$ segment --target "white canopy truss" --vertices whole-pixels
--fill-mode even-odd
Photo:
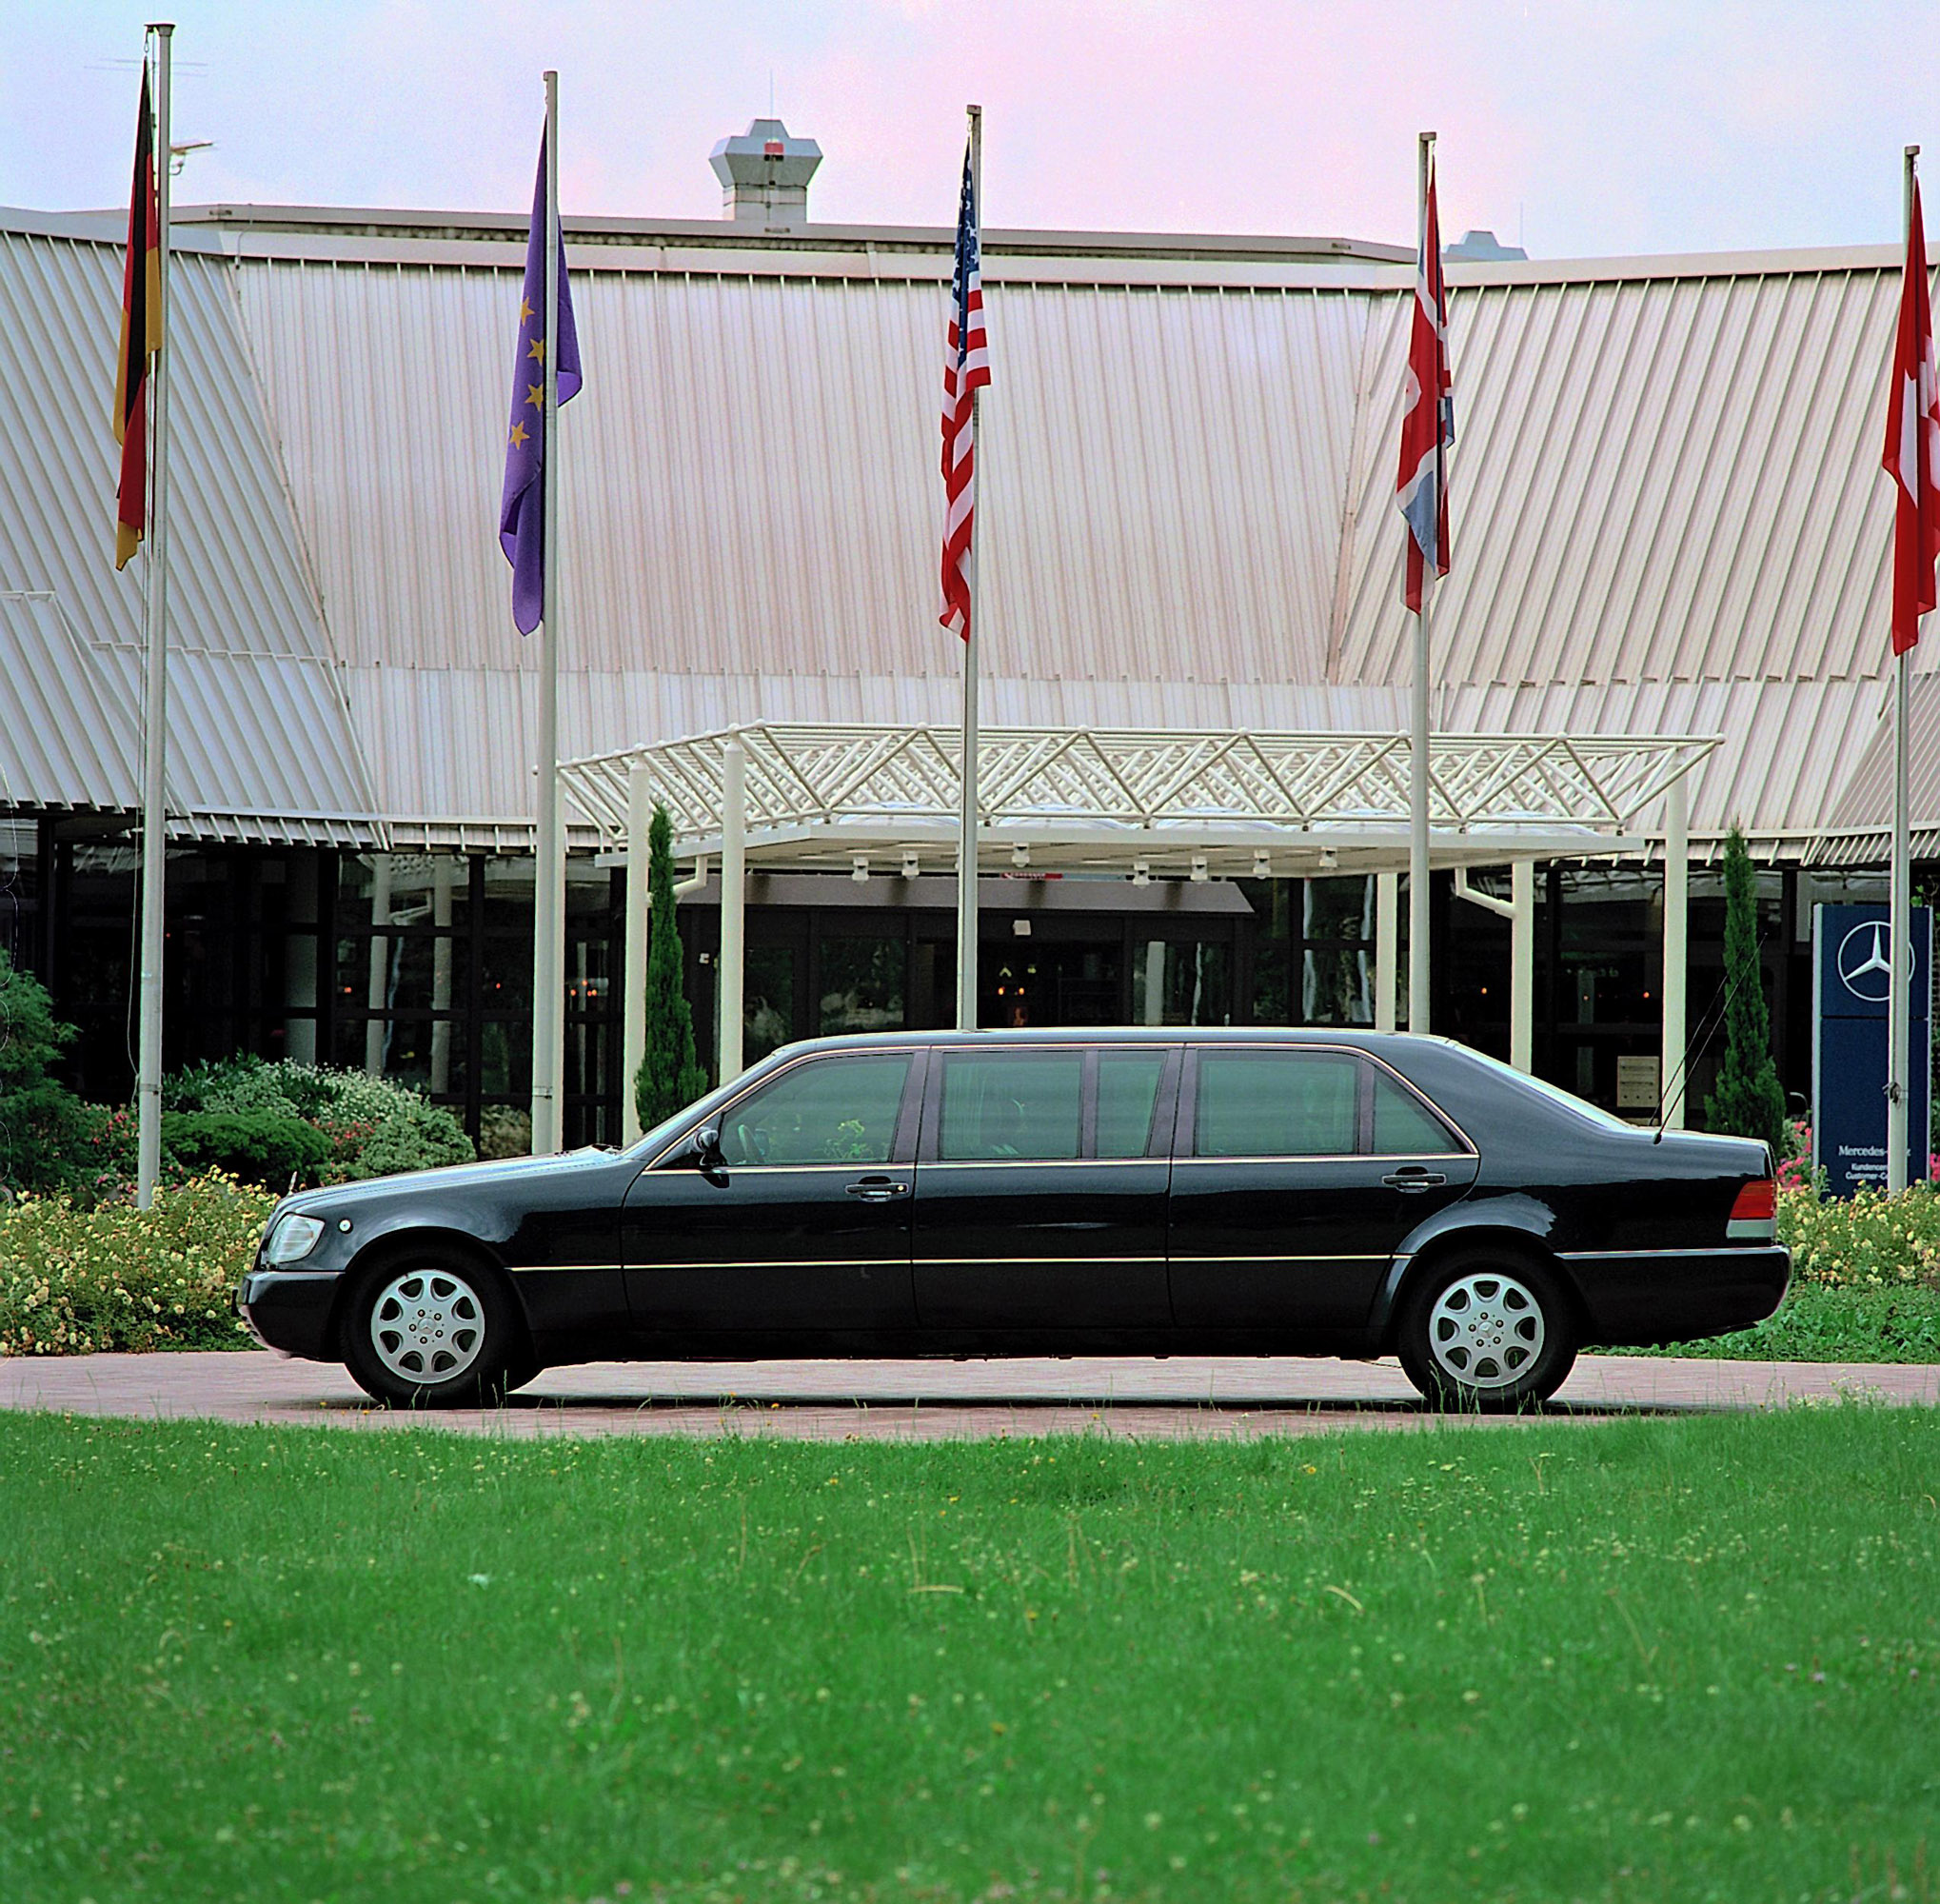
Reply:
[[[1399,869],[1406,864],[1411,744],[1398,733],[1183,731],[1034,727],[984,728],[980,741],[980,863],[1204,877]],[[721,853],[728,750],[738,744],[744,761],[742,836],[748,859],[771,868],[940,872],[957,855],[960,734],[953,726],[762,724],[562,764],[566,797],[617,848],[625,844],[632,775],[643,771],[652,801],[667,806],[680,858]],[[1719,745],[1719,736],[1435,735],[1430,747],[1434,858],[1444,866],[1637,852],[1663,796]]]

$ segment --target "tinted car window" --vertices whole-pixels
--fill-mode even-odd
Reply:
[[[1376,1070],[1374,1074],[1373,1147],[1376,1154],[1388,1156],[1443,1154],[1455,1152],[1460,1147],[1442,1121],[1418,1100],[1391,1078]]]
[[[1203,1050],[1198,1056],[1194,1154],[1202,1157],[1271,1157],[1353,1154],[1357,1148],[1358,1064],[1350,1055],[1314,1052],[1234,1052]]]
[[[1165,1061],[1164,1052],[1103,1052],[1099,1059],[1096,1153],[1099,1158],[1138,1158],[1147,1154],[1153,1115]]]
[[[954,1160],[1061,1160],[1079,1157],[1083,1058],[1075,1052],[1001,1052],[949,1056],[944,1062],[939,1156]]]
[[[912,1059],[909,1053],[827,1058],[798,1065],[731,1107],[722,1124],[721,1146],[723,1161],[730,1165],[817,1164],[882,1164],[891,1159],[901,1101]]]

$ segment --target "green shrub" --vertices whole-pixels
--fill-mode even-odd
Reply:
[[[246,1055],[187,1066],[165,1081],[164,1165],[179,1178],[213,1166],[275,1189],[328,1183],[471,1160],[476,1154],[457,1118],[408,1085],[357,1071]],[[132,1169],[132,1120],[119,1112],[117,1160],[125,1176]]]
[[[9,953],[0,948],[0,1183],[11,1188],[47,1191],[72,1187],[96,1165],[93,1139],[100,1119],[50,1073],[64,1046],[75,1036],[73,1027],[55,1019],[48,991],[33,976],[15,967]]]
[[[526,1157],[531,1154],[531,1121],[529,1112],[507,1105],[487,1105],[482,1110],[479,1150],[481,1156],[489,1159]]]
[[[231,1290],[253,1255],[276,1198],[212,1172],[183,1184],[163,1184],[147,1213],[126,1202],[83,1211],[67,1196],[23,1198],[0,1211],[0,1355],[49,1355],[177,1347],[246,1347],[248,1339],[230,1308]]]
[[[475,1159],[474,1147],[459,1122],[448,1110],[417,1098],[408,1098],[382,1120],[356,1152],[354,1175],[366,1178],[467,1162]]]
[[[182,1177],[195,1178],[213,1170],[283,1193],[294,1183],[308,1186],[332,1151],[331,1139],[315,1125],[291,1114],[261,1110],[247,1113],[165,1111],[162,1121],[163,1152]]]

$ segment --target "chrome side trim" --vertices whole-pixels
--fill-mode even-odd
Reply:
[[[1132,1165],[1167,1167],[1174,1160],[1166,1157],[1146,1155],[1133,1158],[1071,1158],[1050,1159],[997,1158],[983,1160],[970,1159],[940,1159],[921,1161],[915,1167],[921,1171],[947,1169],[1007,1167],[1026,1167],[1035,1169],[1067,1167],[1096,1168]],[[906,1166],[882,1166],[886,1168],[899,1168]]]
[[[692,1261],[584,1264],[536,1264],[508,1266],[513,1275],[573,1273],[588,1274],[624,1272],[647,1274],[657,1270],[704,1270],[727,1272],[742,1269],[819,1269],[859,1267],[893,1269],[905,1266],[907,1259],[898,1258],[779,1259],[711,1259]]]
[[[1441,1158],[1470,1161],[1476,1153],[1455,1150],[1443,1152],[1367,1153],[1320,1153],[1279,1155],[1180,1156],[1171,1160],[1177,1164],[1257,1165],[1335,1162],[1352,1162],[1364,1163],[1415,1161]],[[1138,1160],[1160,1161],[1164,1160],[1152,1159]]]
[[[1059,1272],[1077,1266],[1095,1264],[1146,1264],[1166,1262],[1169,1259],[1162,1255],[1113,1255],[1076,1257],[1027,1256],[1009,1258],[980,1256],[968,1258],[913,1258],[913,1267],[986,1266],[1033,1265]]]
[[[1739,1256],[1747,1253],[1746,1245],[1723,1245],[1581,1251],[1559,1251],[1554,1253],[1559,1260],[1616,1260],[1639,1258],[1678,1258]],[[1766,1248],[1777,1246],[1773,1240],[1765,1243]]]
[[[875,1163],[864,1161],[818,1161],[791,1164],[724,1164],[719,1167],[721,1174],[728,1177],[831,1173],[854,1177],[880,1176],[909,1172],[914,1166],[907,1163]]]
[[[1293,1254],[1282,1252],[1210,1255],[1174,1255],[1168,1259],[1174,1263],[1251,1262],[1323,1262],[1391,1261],[1389,1253],[1356,1253],[1332,1252],[1309,1254]]]

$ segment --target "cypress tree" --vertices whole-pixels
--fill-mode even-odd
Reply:
[[[1770,1047],[1770,1018],[1763,988],[1758,943],[1755,871],[1741,831],[1734,825],[1728,839],[1724,862],[1726,900],[1724,962],[1727,995],[1724,1050],[1716,1085],[1705,1102],[1704,1121],[1711,1131],[1757,1138],[1771,1144],[1775,1158],[1784,1155],[1785,1103]]]
[[[705,1094],[707,1077],[697,1057],[692,1013],[683,986],[684,961],[676,919],[671,822],[664,806],[656,804],[649,836],[649,945],[645,982],[645,1052],[634,1084],[642,1129],[650,1129]]]

